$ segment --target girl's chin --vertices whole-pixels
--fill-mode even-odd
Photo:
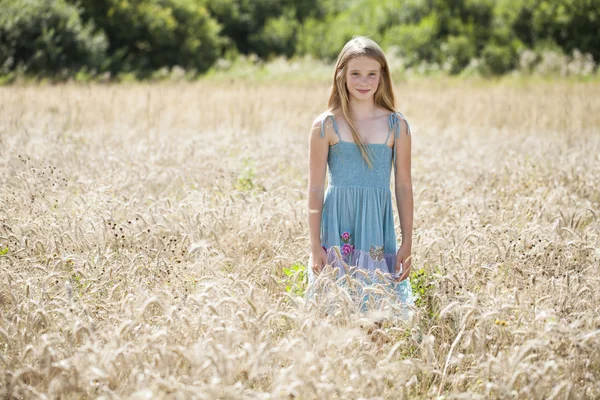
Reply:
[[[366,100],[373,97],[373,92],[371,91],[364,93],[356,91],[351,92],[351,94],[353,95],[351,96],[358,100]]]

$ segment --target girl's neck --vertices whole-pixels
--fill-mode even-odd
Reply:
[[[361,120],[373,118],[376,114],[377,108],[373,99],[365,100],[358,100],[351,97],[349,104],[350,108],[350,112],[352,119],[356,121]]]

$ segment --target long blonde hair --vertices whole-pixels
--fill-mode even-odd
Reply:
[[[391,111],[396,112],[395,99],[393,91],[393,86],[388,64],[382,49],[375,41],[366,37],[358,36],[347,42],[338,56],[336,63],[330,95],[328,102],[329,112],[333,112],[340,109],[350,128],[354,142],[358,145],[363,158],[369,167],[372,167],[368,149],[360,137],[351,117],[349,103],[349,95],[346,83],[346,75],[348,62],[353,59],[361,56],[365,56],[373,59],[381,64],[381,72],[379,84],[374,96],[375,104]]]

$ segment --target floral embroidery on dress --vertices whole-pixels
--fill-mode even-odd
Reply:
[[[352,238],[351,234],[348,232],[344,232],[340,235],[343,243],[341,250],[343,255],[346,256],[350,254],[354,251],[355,246],[349,242],[353,239]]]
[[[384,251],[383,246],[378,246],[372,245],[370,249],[370,255],[373,260],[379,261],[383,261],[384,259]]]

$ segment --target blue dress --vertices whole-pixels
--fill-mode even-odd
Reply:
[[[330,118],[339,141],[328,149],[328,186],[325,194],[321,222],[321,242],[327,254],[327,263],[338,270],[338,278],[343,278],[346,273],[362,282],[362,286],[376,284],[397,296],[397,301],[407,305],[413,305],[414,301],[409,278],[399,283],[393,279],[399,276],[395,274],[396,253],[397,249],[390,184],[391,167],[396,165],[396,144],[400,135],[400,116],[405,120],[401,113],[393,113],[388,117],[389,132],[385,142],[380,144],[368,144],[372,165],[371,169],[364,160],[357,143],[345,141],[340,138],[338,126],[333,115],[326,116],[321,123],[321,137],[324,138],[326,121]],[[315,276],[312,270],[312,259],[308,269],[309,287],[309,298],[314,295]],[[358,291],[363,310],[369,299],[369,291]],[[393,131],[395,135],[394,148],[390,148],[387,144],[389,136]],[[410,135],[410,126],[406,132]]]

